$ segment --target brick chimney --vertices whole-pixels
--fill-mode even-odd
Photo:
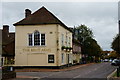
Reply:
[[[29,17],[27,16],[31,15],[31,10],[27,9],[25,9],[25,17]]]
[[[9,26],[7,25],[3,25],[3,31],[7,33],[9,33]]]
[[[9,26],[7,25],[3,25],[2,36],[5,37],[9,37]]]

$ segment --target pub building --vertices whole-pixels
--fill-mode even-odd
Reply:
[[[32,12],[31,10],[27,9],[25,11],[25,18],[18,22],[17,21],[14,25],[15,27],[15,66],[18,67],[22,66],[23,67],[47,67],[60,68],[65,66],[69,66],[73,64],[73,61],[72,56],[73,58],[72,49],[72,31],[62,22],[55,16],[49,11],[44,7],[41,7],[40,9],[33,13]]]

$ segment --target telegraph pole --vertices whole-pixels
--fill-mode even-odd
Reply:
[[[118,38],[118,52],[120,55],[120,21],[119,19],[119,24],[118,25],[119,29]]]
[[[120,6],[120,0],[118,3],[118,53],[120,56],[120,44],[119,46],[120,42],[120,8],[119,10]],[[117,69],[117,77],[119,77],[120,71],[120,65],[118,65],[119,67]]]

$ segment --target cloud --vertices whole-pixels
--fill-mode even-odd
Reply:
[[[104,49],[110,50],[110,46],[112,39],[118,32],[118,27],[117,23],[118,15],[117,2],[88,2],[90,3],[84,2],[50,2],[31,2],[17,2],[15,3],[11,2],[5,3],[7,2],[3,3],[3,8],[2,6],[3,12],[3,24],[8,24],[10,25],[10,29],[11,31],[15,31],[15,26],[14,28],[12,24],[15,23],[20,20],[24,18],[24,11],[27,7],[28,8],[32,10],[32,12],[34,12],[43,6],[44,6],[56,16],[64,23],[68,26],[72,26],[71,27],[79,25],[84,24],[93,30],[93,32],[95,36],[95,38],[102,47]]]

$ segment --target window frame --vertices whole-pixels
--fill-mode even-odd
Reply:
[[[28,39],[27,41],[28,43],[27,42],[28,46],[46,46],[46,35],[45,33],[41,33],[37,30],[36,30],[32,33],[28,33]],[[40,40],[39,45],[35,45],[35,32],[39,32],[39,42]],[[45,35],[44,38],[44,45],[42,45],[41,40],[41,34],[44,34]],[[30,39],[29,35],[32,35],[32,45],[28,45],[30,44],[29,40],[30,41],[29,37]]]
[[[64,34],[61,34],[61,45],[64,46]]]
[[[41,36],[40,32],[36,30],[36,32],[35,30],[33,34],[34,36],[33,40],[34,44],[32,45],[37,46],[41,46]],[[36,39],[36,41],[38,41],[40,42],[36,42],[36,43],[35,45],[35,35],[36,37],[36,38],[39,37],[38,40]],[[37,35],[34,34],[37,32]],[[38,43],[39,43],[38,45],[37,43]]]
[[[64,53],[62,53],[61,56],[61,63],[64,64]]]
[[[46,34],[45,33],[41,33],[41,41],[40,42],[41,46],[45,46],[46,44]],[[44,34],[44,45],[42,45],[42,34]]]
[[[33,34],[29,33],[28,36],[28,46],[33,46]],[[32,43],[31,41],[32,45],[30,45],[30,39],[29,41],[30,38],[30,34],[32,37]]]

